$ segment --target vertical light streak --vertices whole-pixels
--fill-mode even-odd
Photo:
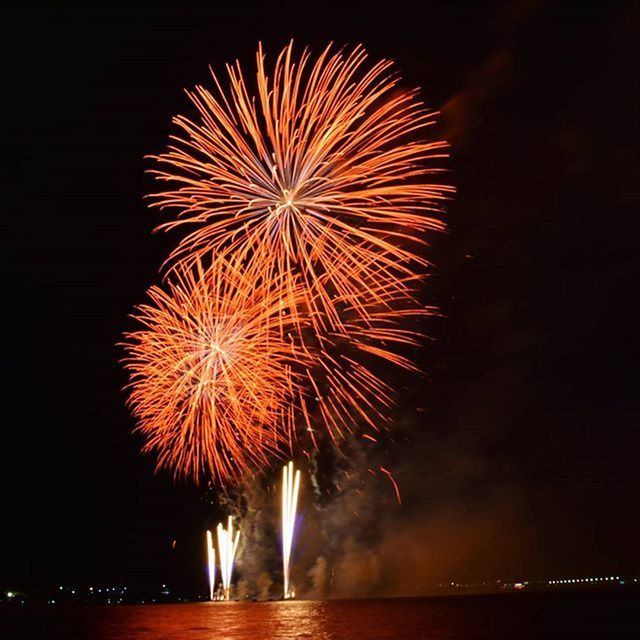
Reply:
[[[238,544],[240,532],[237,531],[234,539],[233,530],[232,517],[228,516],[228,522],[226,530],[221,523],[218,524],[217,531],[218,543],[220,559],[221,575],[223,586],[223,596],[224,600],[230,600],[230,586],[234,559]]]
[[[289,567],[294,530],[300,479],[300,470],[294,471],[293,461],[288,463],[283,469],[282,508],[282,542],[283,562],[284,584],[284,600],[294,596],[294,592],[290,590],[290,580]]]
[[[216,569],[215,562],[215,549],[213,545],[213,537],[211,531],[207,530],[206,534],[207,544],[207,562],[209,585],[209,590],[210,600],[214,600],[215,573]]]

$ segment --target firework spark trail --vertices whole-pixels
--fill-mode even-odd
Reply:
[[[257,54],[257,99],[251,96],[239,63],[227,66],[230,87],[226,90],[214,74],[214,91],[198,86],[187,94],[199,113],[198,122],[179,115],[174,121],[182,133],[172,136],[168,151],[154,158],[160,166],[153,171],[158,181],[171,187],[152,195],[152,206],[177,211],[176,218],[159,226],[166,230],[186,225],[190,229],[169,258],[169,264],[190,263],[196,256],[232,254],[257,263],[265,274],[285,275],[291,288],[303,284],[305,305],[317,329],[343,328],[340,311],[333,298],[337,295],[365,315],[361,299],[376,295],[369,285],[371,272],[362,273],[361,265],[367,264],[392,288],[397,279],[412,275],[427,264],[412,248],[424,243],[423,231],[444,229],[437,216],[453,189],[428,177],[440,173],[437,163],[446,156],[446,142],[424,140],[425,130],[435,122],[435,113],[428,112],[414,91],[403,90],[389,60],[368,66],[366,51],[359,45],[350,52],[324,50],[314,63],[307,49],[295,60],[292,43],[280,53],[270,77],[261,46]]]
[[[300,481],[300,470],[294,471],[293,462],[289,462],[283,469],[282,506],[282,544],[283,564],[284,586],[284,600],[295,596],[290,587],[290,562],[294,531],[297,505]]]
[[[401,496],[399,488],[397,483],[392,473],[388,470],[380,466],[380,471],[384,473],[389,479],[393,485],[397,500],[400,505],[402,504]]]
[[[207,572],[209,584],[209,590],[210,600],[214,600],[215,573],[216,571],[216,558],[215,549],[213,545],[213,537],[211,531],[207,530],[206,534],[207,548]]]
[[[196,482],[204,475],[222,482],[232,481],[255,466],[262,467],[269,463],[269,456],[290,446],[295,397],[300,393],[297,374],[291,368],[305,361],[306,355],[299,352],[286,332],[292,316],[285,311],[297,302],[277,290],[277,281],[261,285],[243,271],[242,266],[226,260],[218,260],[206,270],[198,263],[191,269],[175,270],[165,290],[153,286],[149,293],[151,303],[139,307],[135,317],[144,327],[127,335],[125,367],[130,371],[130,404],[138,421],[138,429],[146,438],[145,451],[157,451],[157,466],[170,468],[177,477],[191,476]]]
[[[230,600],[230,587],[234,560],[239,540],[240,532],[237,531],[234,539],[232,517],[229,516],[226,530],[220,522],[217,527],[218,547],[220,557],[221,577],[223,585],[223,596],[225,600]]]

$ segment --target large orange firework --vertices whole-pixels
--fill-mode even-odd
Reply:
[[[227,67],[229,87],[225,90],[215,74],[213,90],[198,86],[188,94],[200,115],[196,121],[179,115],[174,120],[182,132],[174,136],[167,152],[155,157],[161,167],[152,173],[170,187],[151,196],[153,205],[176,212],[176,218],[161,225],[165,230],[184,226],[188,231],[168,260],[171,265],[186,264],[206,254],[227,255],[250,260],[266,274],[285,278],[290,291],[301,285],[309,317],[318,329],[345,329],[336,299],[366,316],[367,299],[376,296],[377,289],[369,287],[373,274],[403,295],[402,281],[426,265],[416,250],[425,230],[444,228],[437,215],[451,188],[432,178],[441,171],[436,163],[446,155],[446,142],[425,139],[426,129],[435,121],[412,90],[403,90],[389,60],[368,66],[366,52],[359,46],[347,53],[326,48],[314,62],[306,50],[295,60],[292,43],[281,52],[269,76],[261,46],[257,54],[256,97],[251,95],[239,64]]]
[[[165,288],[152,287],[148,293],[152,303],[139,306],[134,316],[144,327],[127,335],[125,344],[128,354],[124,364],[130,373],[130,404],[139,424],[138,428],[146,438],[145,450],[158,453],[158,466],[171,469],[175,476],[210,477],[222,482],[235,479],[255,465],[264,466],[271,454],[281,451],[292,432],[293,398],[301,392],[291,365],[299,366],[305,359],[285,332],[294,300],[285,300],[275,281],[263,286],[245,274],[238,263],[220,259],[205,270],[198,261],[192,268],[175,270]]]
[[[359,46],[347,53],[326,48],[314,62],[306,49],[296,60],[291,44],[281,52],[269,76],[261,47],[258,51],[255,93],[252,97],[239,64],[227,67],[229,86],[226,90],[214,74],[212,91],[200,85],[188,94],[198,113],[196,121],[180,116],[173,119],[180,129],[166,152],[154,157],[159,167],[152,172],[165,187],[151,196],[152,205],[176,214],[159,228],[187,230],[169,258],[168,289],[151,288],[151,304],[140,307],[136,318],[146,327],[129,335],[127,366],[131,374],[131,405],[147,440],[146,449],[158,452],[158,466],[171,467],[176,475],[231,480],[255,466],[262,466],[306,429],[315,444],[315,425],[321,424],[336,443],[357,425],[368,431],[380,429],[392,402],[392,389],[379,373],[375,362],[416,369],[402,349],[414,347],[421,337],[406,321],[430,313],[413,298],[427,262],[419,253],[426,231],[444,228],[437,215],[452,189],[439,181],[438,161],[446,155],[446,143],[425,138],[436,116],[424,108],[415,91],[402,89],[389,61],[368,65],[366,52]]]

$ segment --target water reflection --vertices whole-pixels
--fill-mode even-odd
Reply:
[[[512,640],[515,634],[521,640],[544,637],[617,637],[615,626],[618,620],[627,625],[634,621],[636,633],[628,637],[640,638],[640,622],[637,605],[637,591],[621,593],[567,594],[541,593],[443,598],[334,601],[245,602],[103,607],[12,607],[0,609],[0,638],[30,640],[280,640],[288,639],[339,640],[476,640]]]
[[[316,640],[330,640],[344,636],[332,635],[327,626],[328,620],[326,603],[310,601],[290,601],[265,602],[263,603],[231,603],[207,607],[206,614],[202,615],[202,607],[198,606],[189,612],[189,618],[196,616],[203,625],[212,634],[207,637],[212,640],[235,640],[249,638],[281,639],[300,638],[312,638]],[[202,634],[202,627],[196,630],[193,626],[189,631],[199,631],[198,635],[192,635],[199,640],[207,636]],[[190,639],[192,636],[181,636]]]
[[[269,637],[278,638],[291,638],[293,632],[296,638],[312,638],[320,640],[333,640],[333,637],[327,627],[328,621],[326,602],[314,601],[281,601],[267,604],[274,605],[265,607],[265,617],[269,619],[272,633]]]
[[[125,606],[114,608],[94,608],[95,616],[85,617],[84,634],[94,640],[158,640],[162,639],[191,640],[245,640],[307,638],[318,640],[332,640],[346,636],[330,627],[327,603],[310,601],[281,601],[259,603],[220,603],[210,602],[199,604],[143,606]]]
[[[380,638],[413,638],[422,637],[417,632],[422,626],[411,605],[405,602],[401,608],[389,601],[382,605],[369,601],[288,601],[252,603],[243,602],[142,606],[128,606],[94,609],[95,616],[85,620],[88,624],[82,637],[89,637],[93,640],[158,640],[162,639],[191,640],[277,640],[294,638],[320,640],[334,640],[357,637]]]

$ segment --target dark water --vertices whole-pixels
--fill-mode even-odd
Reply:
[[[244,603],[217,603],[64,608],[54,606],[37,609],[16,608],[0,610],[0,639],[5,640],[250,640],[274,640],[294,638],[320,640],[388,639],[469,640],[477,638],[520,640],[530,638],[640,638],[640,613],[638,593],[613,592],[609,593],[543,594],[523,594],[437,598],[333,601],[311,601]]]

